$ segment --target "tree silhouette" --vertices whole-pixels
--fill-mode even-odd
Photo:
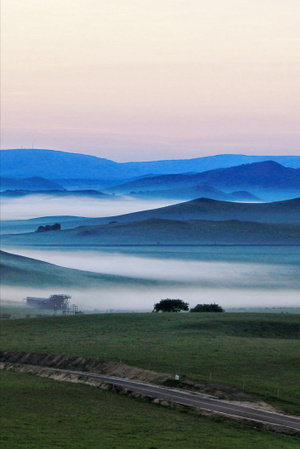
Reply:
[[[224,312],[224,310],[222,307],[215,303],[211,304],[199,304],[190,310],[190,312]]]
[[[56,223],[52,225],[39,226],[35,232],[39,232],[37,233],[43,232],[56,231],[61,230],[61,225],[58,223]]]
[[[173,312],[188,311],[189,309],[189,304],[180,299],[172,299],[166,298],[168,299],[163,299],[158,303],[154,304],[154,307],[153,312]]]

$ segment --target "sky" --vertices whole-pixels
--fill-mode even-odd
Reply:
[[[1,148],[46,148],[94,155],[118,161],[189,158],[224,153],[275,155],[279,154],[300,155],[300,0],[59,0],[1,0]]]

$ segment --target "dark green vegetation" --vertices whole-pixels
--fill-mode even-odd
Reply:
[[[189,309],[189,304],[179,299],[170,299],[166,298],[168,299],[162,299],[158,304],[157,302],[154,306],[153,312],[172,312],[176,313],[182,311],[188,311]]]
[[[296,449],[299,443],[299,439],[288,436],[264,432],[220,419],[209,419],[193,414],[170,409],[104,391],[85,385],[65,383],[37,377],[25,373],[1,372],[1,429],[0,440],[2,449],[36,448],[41,449],[57,448],[72,449],[80,448],[99,449],[197,449],[201,447],[208,449],[246,449],[256,447],[260,449]]]
[[[192,312],[202,312],[200,313],[207,312],[216,312],[221,313],[219,312],[224,312],[224,310],[222,307],[215,303],[211,303],[213,304],[198,304],[193,308],[189,311]]]
[[[36,232],[44,232],[57,231],[61,230],[61,225],[58,223],[56,223],[52,225],[47,225],[43,226],[41,225],[37,228]]]
[[[285,314],[222,314],[200,313],[173,314],[106,314],[3,321],[1,326],[3,350],[47,353],[97,358],[103,360],[118,361],[145,369],[172,374],[180,374],[196,380],[212,381],[242,389],[289,413],[300,413],[299,363],[300,347],[300,322],[299,315]]]

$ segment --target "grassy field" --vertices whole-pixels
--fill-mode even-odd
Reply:
[[[96,358],[113,361],[120,361],[130,365],[161,372],[184,375],[192,379],[216,382],[242,389],[289,413],[300,414],[299,362],[300,348],[300,316],[295,314],[240,314],[236,313],[214,314],[192,314],[105,314],[62,317],[29,318],[3,321],[1,327],[1,349],[5,350],[61,354]]]
[[[268,433],[219,419],[210,419],[192,414],[166,408],[84,385],[59,382],[22,373],[0,372],[1,384],[1,426],[0,441],[2,449],[35,449],[63,448],[68,449],[86,448],[93,449],[192,449],[202,448],[209,449],[248,449],[252,448],[267,449],[295,449],[299,447],[299,439],[290,436]]]

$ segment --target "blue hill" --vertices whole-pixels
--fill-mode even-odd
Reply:
[[[18,179],[32,177],[41,177],[54,180],[73,179],[89,180],[96,179],[124,180],[149,175],[188,173],[196,173],[246,164],[271,160],[287,167],[296,168],[300,168],[300,156],[259,156],[233,155],[227,154],[190,159],[119,163],[103,158],[88,155],[51,150],[29,149],[15,149],[11,150],[1,150],[0,154],[1,164],[1,176]]]

